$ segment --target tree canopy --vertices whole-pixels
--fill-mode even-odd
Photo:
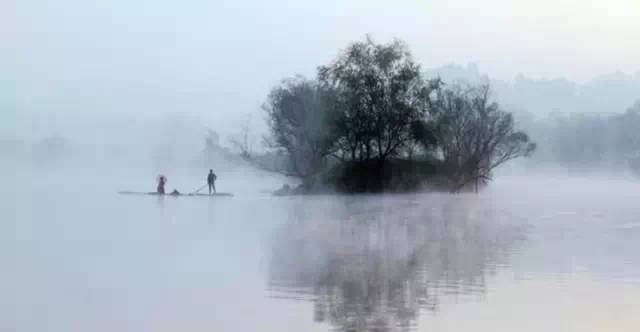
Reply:
[[[419,65],[415,63],[406,45],[397,39],[389,44],[376,44],[370,37],[364,41],[353,43],[330,64],[319,68],[318,79],[322,85],[336,91],[339,110],[335,119],[335,146],[342,159],[366,161],[372,159],[384,160],[398,155],[412,140],[411,125],[421,120],[426,115],[430,94],[437,86],[423,80]]]
[[[455,85],[439,91],[434,106],[431,110],[432,120],[435,124],[434,133],[450,185],[451,191],[457,191],[471,184],[483,183],[489,180],[494,169],[504,163],[515,158],[526,156],[533,152],[536,146],[524,132],[515,130],[513,117],[510,113],[503,111],[498,104],[490,101],[490,90],[489,86],[469,87]]]
[[[271,146],[284,152],[288,157],[292,173],[308,182],[316,182],[318,175],[332,173],[334,177],[325,181],[342,181],[356,177],[361,185],[344,187],[365,190],[391,190],[400,183],[408,189],[407,182],[421,183],[430,175],[446,177],[448,189],[454,191],[462,190],[471,183],[485,183],[496,167],[512,159],[528,155],[535,149],[535,145],[524,132],[516,130],[512,115],[502,110],[490,97],[488,86],[470,87],[444,85],[440,79],[429,80],[424,78],[419,65],[414,61],[406,45],[397,39],[387,44],[376,44],[370,37],[362,41],[350,44],[330,64],[319,67],[316,80],[299,77],[284,80],[271,91],[263,108],[267,114],[270,133],[268,140]],[[342,175],[335,176],[335,170],[341,170]]]
[[[296,176],[305,177],[313,175],[323,167],[327,156],[333,151],[334,136],[330,128],[331,117],[335,108],[334,95],[331,89],[320,86],[317,82],[308,80],[300,76],[292,79],[286,79],[278,86],[272,89],[263,108],[267,112],[269,126],[271,134],[268,141],[271,146],[284,150],[289,156],[292,171]]]

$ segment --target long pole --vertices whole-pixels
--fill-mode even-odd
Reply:
[[[197,193],[203,189],[208,185],[206,184],[200,187],[196,190],[192,192],[192,194]]]

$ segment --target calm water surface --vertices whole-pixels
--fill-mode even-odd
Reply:
[[[125,174],[108,180],[85,177],[50,176],[36,183],[27,176],[16,182],[17,194],[4,196],[1,238],[0,331],[505,331],[640,331],[640,183],[597,180],[501,180],[480,195],[449,195],[441,194],[276,198],[259,192],[279,182],[264,180],[264,175],[222,174],[221,189],[236,192],[236,198],[176,198],[119,196],[116,190],[133,189]],[[173,184],[193,183],[194,179],[174,179]]]

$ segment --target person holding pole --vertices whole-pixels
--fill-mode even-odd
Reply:
[[[207,182],[209,190],[209,194],[211,195],[213,190],[213,193],[216,193],[215,182],[215,181],[217,178],[217,177],[213,172],[213,170],[210,170],[208,175],[207,178]]]

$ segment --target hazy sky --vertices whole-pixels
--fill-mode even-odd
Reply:
[[[381,42],[393,37],[404,38],[424,67],[434,67],[450,63],[477,63],[481,71],[500,79],[511,79],[519,73],[534,77],[563,77],[584,82],[598,75],[619,70],[632,74],[640,69],[640,0],[440,0],[391,0],[326,0],[216,1],[194,0],[175,1],[75,0],[40,1],[34,0],[0,0],[0,82],[3,113],[19,118],[19,112],[69,112],[89,114],[96,111],[148,113],[189,111],[201,114],[205,121],[216,123],[258,109],[269,89],[282,78],[299,73],[312,76],[317,65],[328,63],[350,41],[361,39],[368,33]]]

